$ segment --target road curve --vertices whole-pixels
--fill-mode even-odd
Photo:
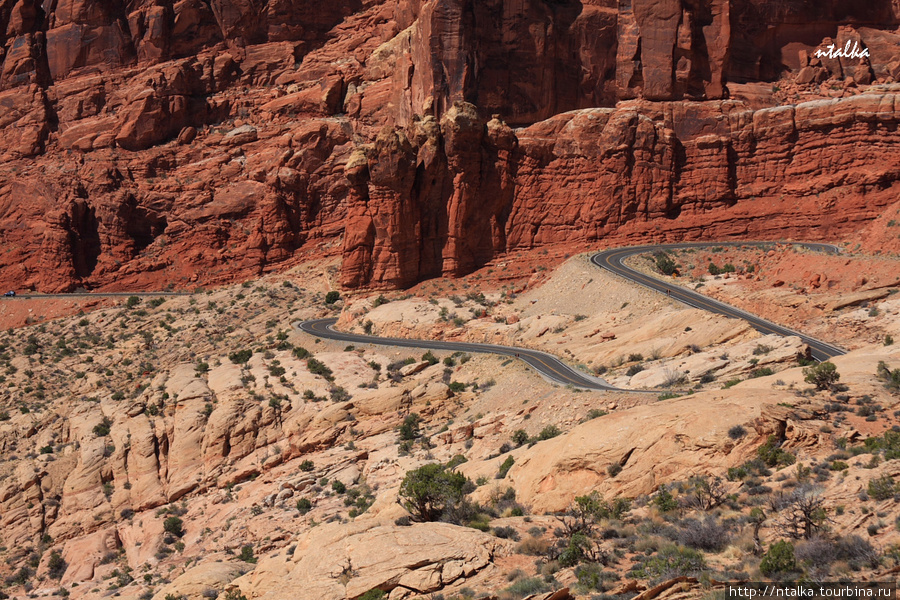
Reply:
[[[761,333],[800,337],[810,348],[813,359],[822,361],[846,353],[843,349],[794,331],[679,286],[674,286],[634,270],[624,264],[625,258],[637,254],[656,251],[668,251],[691,248],[727,246],[765,246],[774,242],[725,242],[713,243],[701,242],[639,246],[608,250],[594,254],[590,259],[593,264],[623,277],[629,281],[667,295],[689,306],[733,318],[744,319]],[[518,358],[546,378],[554,382],[583,389],[640,393],[658,393],[658,391],[624,389],[615,387],[602,380],[576,370],[551,354],[530,349],[498,345],[447,341],[381,337],[340,332],[333,328],[337,318],[307,320],[298,324],[299,329],[312,335],[327,339],[355,343],[367,343],[390,346],[494,354]],[[797,243],[807,249],[828,253],[839,253],[840,249],[834,245],[815,243]]]
[[[672,285],[634,270],[624,264],[625,259],[636,254],[659,251],[667,251],[691,248],[729,246],[769,246],[773,242],[728,242],[712,243],[702,242],[652,245],[613,249],[594,254],[591,258],[591,262],[600,267],[623,277],[629,281],[668,295],[686,305],[729,317],[743,319],[750,323],[755,329],[764,334],[777,334],[783,336],[799,336],[810,348],[812,357],[820,362],[846,353],[843,349],[771,322],[724,303],[679,286]],[[796,245],[815,251],[827,253],[839,253],[840,249],[834,245],[817,243],[797,243]]]
[[[608,384],[604,380],[579,372],[551,354],[525,348],[488,344],[383,337],[345,333],[335,330],[332,326],[337,322],[336,318],[303,321],[297,325],[302,331],[322,338],[353,343],[365,343],[390,346],[440,350],[496,354],[520,359],[544,377],[556,383],[573,386],[582,389],[630,392],[647,392],[644,390],[629,390],[617,388]]]

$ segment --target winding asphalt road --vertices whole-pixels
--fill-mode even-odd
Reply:
[[[707,243],[703,242],[640,246],[608,250],[593,255],[590,260],[597,266],[617,274],[632,282],[665,294],[687,305],[729,317],[744,319],[763,334],[777,334],[783,336],[799,336],[810,348],[812,357],[820,362],[845,353],[843,349],[771,322],[726,304],[679,286],[670,285],[662,281],[631,269],[624,264],[625,259],[636,254],[660,251],[668,251],[693,248],[728,246],[732,247],[749,246],[761,247],[774,244],[762,242],[735,242]],[[793,244],[810,250],[832,254],[840,253],[840,249],[835,245],[816,243],[799,243]]]
[[[624,264],[625,259],[636,254],[659,251],[671,251],[690,248],[729,246],[768,246],[772,242],[732,242],[708,243],[704,242],[640,246],[607,250],[593,255],[590,260],[595,265],[623,277],[629,281],[662,293],[686,305],[729,317],[744,319],[761,333],[800,337],[810,347],[813,358],[821,362],[846,352],[842,349],[794,331],[679,286],[674,286],[634,270]],[[298,326],[302,331],[322,338],[355,343],[367,343],[390,346],[496,354],[520,359],[551,381],[584,389],[611,391],[636,392],[612,386],[605,381],[577,371],[553,355],[535,350],[500,345],[382,337],[344,333],[334,329],[337,318],[302,321]],[[794,244],[810,250],[827,253],[839,253],[840,249],[834,245],[814,243]]]
[[[365,343],[413,348],[496,354],[520,359],[542,375],[554,382],[586,389],[612,391],[625,391],[610,385],[601,379],[595,378],[576,370],[550,354],[530,349],[499,345],[459,342],[380,337],[345,333],[335,330],[332,326],[337,322],[336,318],[303,321],[297,326],[304,332],[323,338],[354,343]]]

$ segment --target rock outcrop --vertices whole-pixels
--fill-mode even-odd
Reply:
[[[493,566],[493,557],[507,547],[507,543],[488,534],[443,523],[422,523],[407,527],[379,524],[368,521],[350,525],[330,524],[313,529],[299,539],[294,551],[286,556],[266,559],[251,573],[233,582],[247,597],[271,600],[294,598],[333,600],[346,600],[359,597],[374,588],[389,592],[392,599],[412,598],[438,591]]]

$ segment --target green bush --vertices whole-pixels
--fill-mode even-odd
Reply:
[[[103,437],[109,435],[111,428],[112,422],[108,417],[104,416],[101,421],[98,425],[94,426],[93,431],[94,435],[98,437]]]
[[[512,442],[518,447],[528,443],[529,437],[525,430],[519,429],[514,432],[511,438]]]
[[[328,305],[334,304],[336,302],[340,299],[340,292],[332,290],[327,293],[325,297],[325,304]]]
[[[655,580],[662,579],[669,579],[681,576],[696,575],[706,567],[705,561],[702,554],[696,550],[674,545],[670,545],[661,549],[659,553],[646,561],[641,570],[645,576]]]
[[[422,361],[426,361],[431,365],[437,364],[439,362],[437,358],[430,350],[425,353],[421,356]]]
[[[501,479],[505,478],[508,472],[514,464],[514,459],[512,456],[508,456],[503,463],[502,463],[496,476],[496,479]]]
[[[295,357],[302,360],[307,358],[312,355],[309,351],[302,347],[298,346],[293,348],[292,352]]]
[[[774,435],[770,435],[766,443],[759,447],[757,451],[758,456],[768,467],[783,466],[787,466],[793,464],[797,458],[794,455],[781,449],[778,445],[777,439]]]
[[[678,504],[674,497],[664,485],[653,498],[650,503],[661,511],[664,512],[668,512],[674,510],[678,507]]]
[[[241,560],[248,563],[256,563],[257,559],[254,555],[253,547],[250,544],[242,546],[239,558]]]
[[[126,307],[130,309],[134,307],[139,304],[141,301],[140,297],[134,296],[129,296],[126,302]]]
[[[333,373],[330,368],[320,361],[311,357],[307,359],[307,367],[310,372],[316,375],[320,375],[325,379],[332,382],[334,379]]]
[[[513,597],[518,599],[533,595],[550,591],[550,585],[539,577],[519,579],[504,590]]]
[[[826,390],[837,382],[840,378],[840,374],[838,373],[834,364],[830,362],[824,362],[817,365],[804,368],[803,372],[806,382],[815,385],[817,390]]]
[[[387,597],[386,592],[376,588],[368,591],[356,600],[381,600]]]
[[[450,470],[438,463],[431,463],[407,472],[401,484],[399,494],[404,505],[409,511],[420,519],[427,521],[437,521],[446,510],[460,504],[474,487],[471,482],[463,474]]]
[[[785,573],[798,570],[794,552],[794,547],[791,543],[784,540],[781,540],[771,545],[769,549],[765,554],[760,564],[760,572],[767,576],[779,573]]]
[[[296,507],[300,514],[303,515],[307,514],[311,510],[312,506],[311,501],[307,498],[300,498],[297,502]]]
[[[889,475],[885,474],[876,479],[870,479],[867,488],[869,496],[878,501],[885,500],[892,497],[899,490],[893,478]]]
[[[304,472],[310,472],[314,470],[314,465],[313,461],[307,459],[307,460],[302,461],[300,465],[299,464],[299,469]]]
[[[67,568],[67,564],[58,551],[54,550],[51,555],[48,561],[48,573],[51,578],[56,579],[61,579]]]
[[[550,439],[559,435],[563,432],[555,425],[549,425],[542,430],[538,435],[538,440],[542,441]]]
[[[676,271],[677,265],[670,255],[664,252],[658,252],[654,255],[657,269],[665,275],[670,276]]]
[[[243,364],[247,362],[251,357],[253,353],[252,349],[238,350],[240,351],[231,352],[228,356],[230,361],[235,364]]]

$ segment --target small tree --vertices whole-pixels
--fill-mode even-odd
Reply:
[[[420,425],[421,420],[418,414],[412,413],[405,418],[399,429],[399,438],[403,441],[411,441],[421,436]]]
[[[778,573],[785,573],[795,571],[797,568],[793,544],[784,540],[780,540],[772,545],[763,557],[760,566],[760,572],[764,575],[770,575]]]
[[[885,474],[876,479],[870,479],[868,485],[868,494],[877,501],[885,500],[892,497],[897,491],[898,486],[890,475]]]
[[[448,469],[439,463],[431,463],[407,472],[401,484],[399,494],[404,506],[413,514],[420,519],[426,521],[437,521],[445,511],[463,502],[467,494],[475,488],[472,482],[462,474]]]
[[[67,564],[58,551],[54,550],[51,555],[48,561],[48,573],[51,578],[56,579],[60,579],[66,571]]]
[[[182,519],[176,516],[170,516],[164,520],[164,530],[168,533],[176,537],[182,537],[184,534]]]
[[[826,390],[837,382],[840,378],[840,374],[838,373],[834,364],[830,362],[824,362],[817,365],[804,368],[803,372],[806,382],[815,385],[817,390]]]
[[[705,511],[716,507],[723,503],[727,496],[727,492],[721,478],[715,477],[711,479],[705,476],[696,476],[689,479],[690,491],[690,500],[692,504]]]
[[[328,292],[325,297],[325,304],[328,305],[334,304],[336,302],[340,299],[340,292],[332,290]]]
[[[518,447],[528,443],[529,437],[525,430],[519,429],[514,432],[511,438],[514,444]]]
[[[783,534],[795,539],[809,539],[819,532],[828,520],[823,498],[819,490],[807,487],[803,487],[793,492],[786,500],[781,518],[780,527]]]
[[[254,555],[253,548],[250,544],[242,546],[241,551],[239,557],[242,561],[249,563],[256,563],[257,559]]]

